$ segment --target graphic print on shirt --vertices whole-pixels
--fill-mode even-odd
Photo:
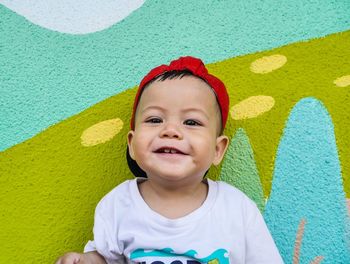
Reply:
[[[130,260],[142,264],[199,264],[203,263],[214,264],[229,264],[228,251],[224,249],[218,249],[208,256],[203,258],[196,257],[197,253],[195,250],[190,250],[182,254],[176,253],[170,248],[165,248],[161,250],[151,250],[137,249],[133,251],[130,255]]]

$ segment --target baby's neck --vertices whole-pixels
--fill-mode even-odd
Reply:
[[[180,218],[194,211],[200,207],[204,202],[207,196],[208,190],[208,185],[206,181],[203,181],[195,185],[189,186],[185,188],[175,188],[171,189],[163,188],[155,184],[151,180],[146,180],[146,181],[139,183],[139,190],[144,200],[152,210],[167,218],[172,219]]]

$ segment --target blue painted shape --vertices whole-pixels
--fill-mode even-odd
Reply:
[[[136,85],[149,69],[181,55],[191,55],[200,57],[207,63],[219,61],[232,57],[272,48],[294,42],[323,36],[331,33],[343,31],[350,28],[349,14],[350,10],[350,1],[330,1],[280,0],[258,1],[253,0],[235,1],[228,0],[216,1],[198,1],[180,0],[178,1],[148,1],[124,20],[108,29],[88,35],[69,35],[43,29],[33,24],[1,5],[0,6],[0,123],[0,151],[8,148],[33,136],[47,127],[78,113],[98,102]]]
[[[308,264],[317,256],[324,256],[323,264],[350,263],[350,254],[347,242],[348,238],[346,234],[349,221],[346,209],[346,202],[342,182],[341,170],[337,150],[332,120],[322,103],[313,98],[305,98],[298,102],[292,111],[286,125],[278,150],[275,164],[273,181],[271,194],[265,208],[265,219],[285,262],[292,263],[296,233],[301,219],[307,219],[301,248],[300,259],[301,264]]]

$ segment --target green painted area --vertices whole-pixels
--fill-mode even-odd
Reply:
[[[0,263],[52,263],[56,257],[66,251],[75,250],[81,251],[87,240],[92,238],[92,229],[94,208],[101,197],[119,183],[132,177],[127,167],[125,158],[126,136],[129,129],[129,119],[135,90],[131,89],[112,97],[44,131],[31,139],[0,153],[0,180],[1,190],[0,197],[2,212],[0,216],[0,236],[3,242],[0,257]],[[332,118],[341,165],[344,189],[348,198],[350,197],[350,143],[348,139],[350,124],[350,87],[338,88],[332,83],[338,77],[350,74],[350,32],[345,32],[306,42],[291,45],[268,51],[235,58],[208,65],[209,71],[220,77],[228,86],[232,106],[252,95],[271,95],[275,100],[275,105],[271,110],[256,118],[238,121],[229,119],[225,133],[233,140],[231,153],[248,139],[244,136],[232,137],[238,128],[243,128],[250,143],[265,196],[269,196],[271,187],[273,167],[277,148],[287,118],[291,109],[301,98],[312,96],[323,102]],[[124,123],[123,129],[111,141],[91,147],[83,147],[80,143],[80,137],[85,129],[99,122],[119,117]],[[287,57],[288,61],[283,67],[265,75],[251,73],[248,66],[259,57],[280,53]],[[209,177],[216,179],[220,176],[221,166],[210,169]],[[251,164],[241,166],[241,171],[249,171]],[[230,157],[223,166],[230,166]],[[246,153],[242,150],[241,155],[249,155],[246,147]]]
[[[261,212],[262,210],[263,212],[265,204],[263,192],[259,176],[259,172],[257,170],[253,152],[250,145],[249,140],[244,130],[245,129],[238,129],[236,133],[232,139],[228,150],[226,154],[219,179],[224,181],[236,187],[242,191],[256,203]]]
[[[0,216],[0,237],[3,242],[0,257],[0,263],[53,263],[55,258],[66,251],[73,250],[82,251],[83,247],[88,240],[92,238],[92,230],[94,209],[98,201],[110,190],[119,183],[132,177],[127,167],[125,158],[126,142],[126,134],[128,130],[128,120],[130,116],[131,102],[134,95],[134,90],[129,90],[97,105],[50,128],[33,138],[2,153],[0,157],[1,171],[0,183],[2,190],[0,197],[2,212]],[[82,147],[80,137],[85,129],[103,120],[111,119],[119,116],[125,123],[122,131],[109,142],[91,147]]]

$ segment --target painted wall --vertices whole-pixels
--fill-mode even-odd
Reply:
[[[209,177],[226,181],[246,192],[259,206],[286,263],[350,263],[349,241],[350,181],[350,144],[348,140],[350,124],[350,52],[348,48],[350,43],[350,1],[338,1],[256,1],[103,1],[84,3],[80,1],[14,1],[0,0],[0,149],[0,200],[1,208],[0,221],[1,263],[52,263],[58,255],[71,250],[81,251],[87,240],[92,238],[93,213],[98,200],[117,184],[132,177],[125,162],[126,135],[135,88],[140,78],[152,67],[182,55],[200,56],[207,64],[209,71],[220,77],[228,87],[231,101],[230,116],[225,133],[232,139],[223,165],[211,169]]]

